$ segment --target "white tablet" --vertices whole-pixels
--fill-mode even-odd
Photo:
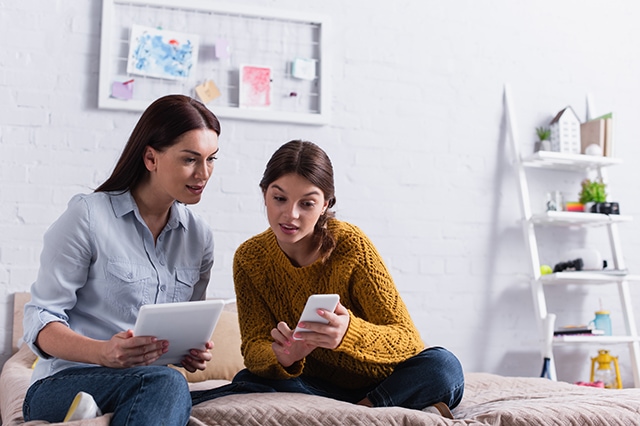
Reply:
[[[160,340],[169,340],[169,346],[168,351],[152,364],[161,365],[173,364],[180,365],[181,360],[187,355],[190,349],[199,349],[204,350],[206,342],[210,341],[215,327],[225,304],[224,300],[207,300],[198,301],[143,305],[140,309],[133,331],[135,336],[154,336]]]

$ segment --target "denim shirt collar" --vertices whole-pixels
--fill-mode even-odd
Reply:
[[[109,193],[112,205],[115,215],[119,218],[129,213],[133,212],[137,217],[141,217],[136,203],[130,191],[127,191],[122,193],[112,192]],[[175,200],[171,207],[169,219],[164,229],[174,229],[181,225],[186,230],[188,230],[188,222],[186,219],[186,206]]]

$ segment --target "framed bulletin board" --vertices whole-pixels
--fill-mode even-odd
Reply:
[[[141,111],[156,99],[167,94],[185,94],[201,100],[219,117],[322,125],[329,122],[328,102],[330,98],[328,41],[329,23],[327,17],[219,3],[214,0],[103,0],[98,103],[98,108]]]

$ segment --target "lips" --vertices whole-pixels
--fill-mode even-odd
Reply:
[[[292,234],[296,232],[298,229],[298,227],[288,224],[280,224],[280,227],[283,232],[284,233],[288,234]]]
[[[187,189],[194,194],[196,194],[198,195],[202,193],[204,189],[204,185],[186,185]]]

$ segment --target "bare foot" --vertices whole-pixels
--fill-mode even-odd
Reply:
[[[373,406],[370,400],[366,397],[360,401],[356,404],[359,405],[370,407],[374,407]]]

